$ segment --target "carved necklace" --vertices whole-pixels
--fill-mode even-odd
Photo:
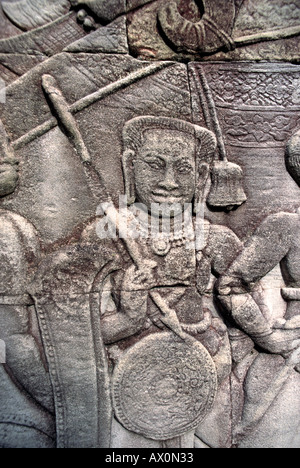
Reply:
[[[170,228],[168,233],[163,227],[161,231],[159,226],[151,226],[148,215],[144,219],[141,215],[136,225],[134,215],[130,214],[128,216],[129,226],[137,232],[139,232],[141,241],[146,243],[153,253],[159,256],[164,257],[170,252],[171,248],[181,247],[190,242],[195,241],[195,235],[193,218],[189,216],[185,217],[183,222],[182,217],[173,220],[173,224]]]
[[[147,243],[150,247],[153,253],[159,256],[166,256],[170,252],[171,248],[180,247],[184,246],[187,242],[191,242],[195,240],[195,235],[192,220],[189,224],[183,223],[177,224],[170,233],[158,233],[153,236],[151,236],[147,239]]]

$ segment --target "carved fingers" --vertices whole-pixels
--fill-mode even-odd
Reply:
[[[177,335],[184,340],[188,337],[183,330],[178,318],[175,310],[171,308],[166,300],[162,297],[158,291],[153,291],[149,294],[151,298],[161,312],[160,321],[165,325]]]
[[[147,311],[148,290],[151,289],[153,282],[151,274],[145,270],[139,269],[134,265],[126,271],[123,281],[121,296],[121,308],[123,312],[129,319],[135,323],[141,323],[146,319]]]
[[[97,26],[95,18],[93,14],[93,10],[89,11],[89,6],[87,9],[86,7],[88,2],[80,1],[82,0],[70,0],[70,2],[72,6],[77,8],[77,20],[83,27],[85,30],[90,31],[96,29]]]
[[[289,357],[288,358],[286,364],[291,367],[296,368],[297,371],[300,372],[300,343],[297,348],[293,350]]]
[[[274,328],[278,329],[282,329],[291,330],[300,329],[300,315],[297,315],[287,320],[283,319],[280,319],[275,323]]]
[[[10,336],[6,341],[7,345],[7,363],[10,369],[12,370],[14,377],[34,399],[51,412],[54,412],[54,407],[52,395],[52,389],[49,375],[41,358],[40,352],[33,337],[28,334],[19,334]]]
[[[294,330],[281,330],[277,329],[273,330],[272,334],[268,336],[259,338],[256,340],[259,345],[268,351],[275,354],[281,354],[285,357],[295,350],[300,347],[300,329]]]
[[[246,287],[242,284],[242,280],[240,278],[229,276],[223,275],[216,283],[216,287],[217,293],[221,296],[229,296],[232,294],[243,294],[247,292]]]
[[[148,290],[155,286],[155,280],[152,273],[150,269],[146,267],[145,269],[138,268],[135,266],[131,266],[125,274],[123,282],[123,291],[139,291],[139,290],[143,291]]]
[[[230,296],[230,303],[227,304],[228,309],[236,323],[257,343],[261,345],[264,339],[272,334],[272,329],[262,313],[261,309],[250,294],[240,294]]]
[[[93,17],[89,15],[85,9],[80,9],[77,14],[77,19],[78,23],[82,24],[84,28],[85,29],[89,31],[96,29],[96,23]]]

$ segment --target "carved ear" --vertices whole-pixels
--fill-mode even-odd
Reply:
[[[199,166],[197,176],[197,183],[194,202],[194,213],[196,214],[198,213],[200,208],[205,201],[208,195],[210,187],[210,167],[208,163],[204,162],[202,162]]]
[[[136,153],[132,150],[128,149],[123,153],[122,160],[123,171],[125,184],[125,193],[127,197],[127,201],[128,205],[132,205],[135,202],[136,198],[135,188],[134,173],[133,163],[135,154]]]

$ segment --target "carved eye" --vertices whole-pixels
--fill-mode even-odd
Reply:
[[[180,164],[182,165],[178,165],[176,168],[177,171],[182,174],[187,174],[191,173],[192,169],[192,167],[190,165],[186,164]]]
[[[164,169],[164,163],[162,161],[158,160],[150,160],[146,161],[147,164],[151,169],[159,171],[160,170]]]
[[[3,165],[1,166],[0,164],[0,173],[5,173],[11,171],[11,166]]]

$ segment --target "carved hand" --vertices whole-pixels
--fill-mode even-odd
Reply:
[[[48,371],[47,370],[45,361],[35,338],[30,334],[33,321],[33,316],[35,316],[35,311],[34,307],[18,306],[8,306],[0,305],[0,338],[6,343],[6,364],[14,378],[31,396],[35,400],[52,413],[54,410],[53,403],[52,388]]]
[[[242,280],[238,277],[236,278],[229,276],[224,275],[219,278],[216,283],[216,287],[217,293],[221,296],[229,296],[232,294],[242,294],[247,292],[246,286],[242,285]]]
[[[148,292],[155,284],[154,278],[149,268],[145,268],[145,270],[137,269],[134,265],[126,271],[123,282],[121,297],[121,307],[123,312],[132,319],[138,319],[145,318],[147,313],[147,304]]]
[[[146,262],[143,269],[133,266],[128,269],[124,277],[123,284],[123,291],[137,291],[141,290],[143,291],[148,290],[152,288],[156,285],[152,270],[151,265]]]
[[[45,408],[52,413],[54,412],[54,407],[52,387],[49,374],[41,358],[40,351],[34,339],[28,332],[24,334],[15,334],[6,339],[7,351],[7,364],[13,374],[14,378],[22,385],[31,396],[35,400],[41,404]]]
[[[234,294],[231,289],[231,294],[218,297],[221,303],[228,311],[232,316],[237,324],[252,338],[255,343],[265,350],[275,354],[282,354],[284,356],[300,346],[300,328],[294,329],[285,329],[271,328],[262,313],[259,307],[250,294]],[[228,282],[224,277],[224,283],[218,286],[218,291],[227,292]]]
[[[256,337],[255,341],[264,349],[272,353],[277,354],[281,354],[285,356],[292,352],[300,346],[300,329],[292,330],[278,329],[274,329],[270,335],[263,337]]]

